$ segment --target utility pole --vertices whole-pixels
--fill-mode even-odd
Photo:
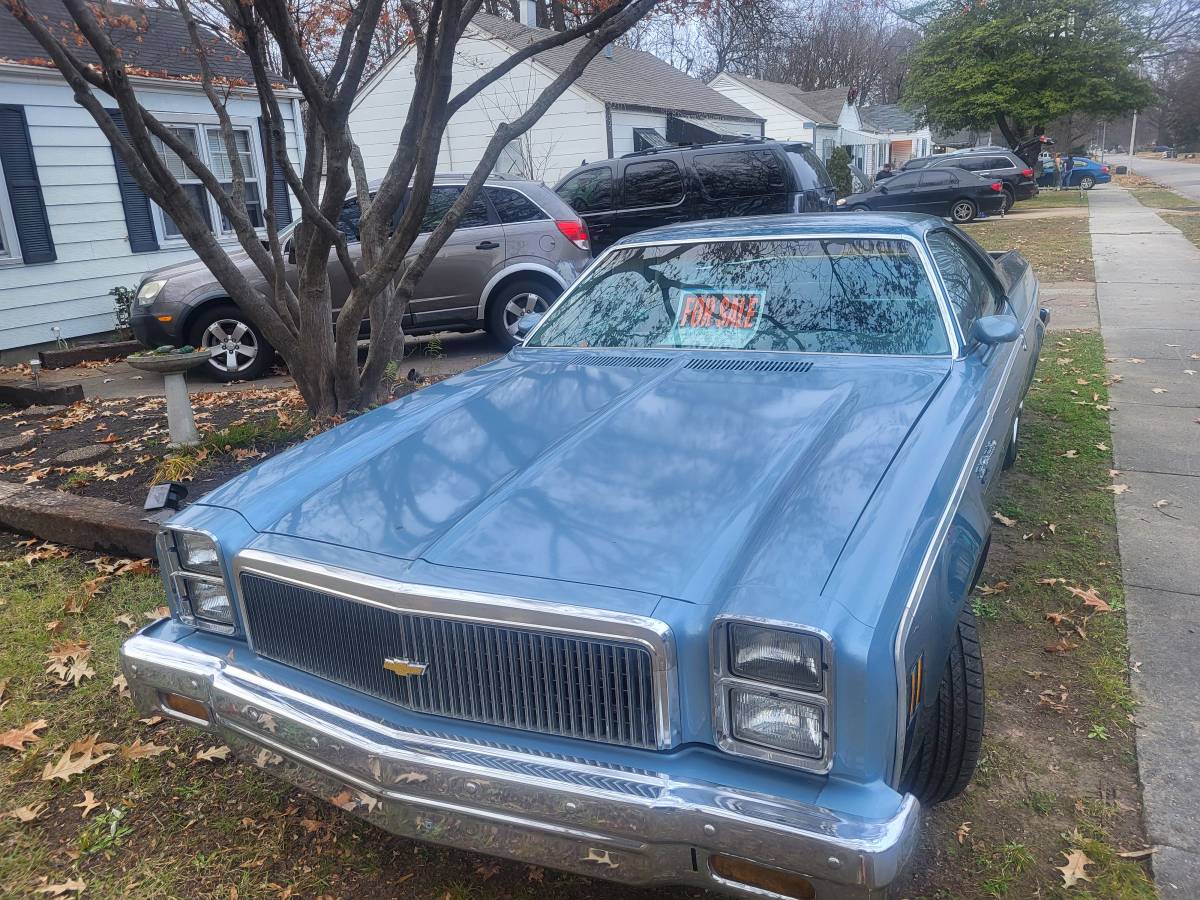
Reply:
[[[1129,150],[1130,156],[1129,174],[1133,174],[1133,162],[1135,158],[1136,148],[1137,116],[1139,116],[1136,109],[1133,115]]]

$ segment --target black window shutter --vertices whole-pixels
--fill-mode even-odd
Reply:
[[[127,166],[115,147],[111,147],[118,180],[118,185],[125,217],[131,251],[136,253],[157,251],[159,247],[149,200],[129,171]],[[120,110],[110,109],[108,113],[113,122],[124,136],[129,134]]]
[[[24,263],[42,263],[56,260],[56,254],[45,206],[23,106],[0,104],[0,159]]]
[[[273,200],[276,228],[292,223],[292,216],[287,183],[282,167],[276,159],[270,158],[267,154],[267,129],[261,117],[258,118],[260,137],[266,164],[266,171],[270,172],[272,182]]]

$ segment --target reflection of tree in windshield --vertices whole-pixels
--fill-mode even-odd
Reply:
[[[616,250],[546,321],[530,342],[535,346],[744,348],[750,350],[927,355],[950,352],[945,330],[929,281],[912,245],[901,240],[827,239],[801,240],[748,240]],[[718,323],[706,328],[678,328],[676,320],[682,296],[699,292],[718,299],[752,291],[764,298],[755,323],[740,322],[736,334],[717,333]]]

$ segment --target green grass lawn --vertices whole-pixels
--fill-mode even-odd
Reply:
[[[1019,216],[1020,212],[1043,209],[1078,208],[1084,209],[1088,206],[1087,193],[1074,188],[1063,191],[1056,191],[1051,188],[1041,188],[1037,197],[1026,200],[1020,201],[1014,206],[1014,213]]]
[[[1159,216],[1169,224],[1177,228],[1196,246],[1200,248],[1200,215],[1164,212]]]
[[[1128,189],[1140,203],[1144,206],[1156,209],[1200,209],[1200,202],[1183,196],[1161,185],[1153,184],[1132,186]]]
[[[992,218],[963,227],[987,250],[1018,250],[1031,262],[1043,282],[1095,281],[1087,216],[1065,216],[1021,220],[1017,217]]]

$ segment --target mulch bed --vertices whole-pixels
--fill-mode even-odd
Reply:
[[[203,444],[198,448],[182,452],[169,449],[164,397],[80,401],[52,415],[30,414],[29,410],[0,407],[0,447],[8,439],[27,434],[35,440],[30,446],[0,455],[0,479],[141,506],[151,485],[162,479],[156,475],[163,461],[177,454],[200,458],[193,473],[174,479],[187,482],[190,502],[263,460],[337,422],[318,424],[310,422],[302,398],[295,388],[204,393],[193,395],[195,416]],[[417,383],[401,382],[394,391],[397,398],[443,378],[433,378]],[[226,433],[242,435],[231,444],[221,443]],[[94,458],[80,459],[71,457],[77,450],[81,455],[95,454]]]

